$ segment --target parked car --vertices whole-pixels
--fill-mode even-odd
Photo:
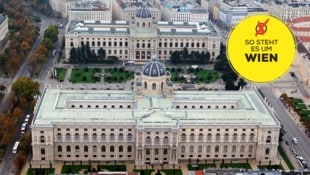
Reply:
[[[289,143],[286,139],[285,143],[288,145],[289,145]]]

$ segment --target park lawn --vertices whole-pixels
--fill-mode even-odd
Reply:
[[[294,167],[291,162],[287,156],[285,152],[280,145],[279,147],[278,145],[278,150],[281,156],[287,165],[290,170],[294,170]]]
[[[307,109],[306,105],[303,103],[297,103],[299,104],[294,104],[295,109],[300,110]]]
[[[238,168],[251,169],[251,167],[249,163],[226,163],[222,164],[222,167],[229,168]]]
[[[125,82],[134,78],[134,72],[132,71],[128,71],[123,69],[125,68],[109,68],[104,70],[104,71],[107,75],[105,77],[105,81],[109,82],[110,83],[120,83]]]
[[[96,82],[93,78],[93,76],[96,72],[96,68],[74,68],[76,69],[72,69],[72,72],[70,77],[70,81],[73,83],[92,83]],[[97,71],[98,73],[98,70]]]
[[[165,173],[167,175],[182,175],[182,173],[181,169],[162,169],[164,170],[159,170]]]
[[[56,72],[56,77],[58,81],[63,82],[66,75],[66,69],[62,68],[55,68]]]
[[[278,170],[283,170],[285,169],[281,166],[283,165],[258,165],[258,168],[261,170],[266,170],[264,169],[273,170],[271,169]]]
[[[100,170],[105,169],[109,171],[126,171],[126,166],[124,165],[98,165],[97,168],[97,170]]]
[[[202,83],[210,83],[214,82],[219,79],[219,74],[216,72],[212,70],[209,70],[199,69],[199,72],[195,71],[195,75],[196,75],[197,82]]]
[[[299,103],[303,103],[303,100],[298,98],[292,98],[292,102],[295,104]]]
[[[187,165],[189,171],[190,170],[201,170],[211,168],[216,168],[216,165],[214,164],[199,164],[198,167],[192,167],[192,165],[190,164]]]
[[[27,172],[27,175],[33,175],[35,170],[37,172],[42,172],[42,173],[47,175],[52,174],[54,174],[55,170],[54,168],[29,168]]]
[[[64,165],[62,168],[61,173],[68,173],[66,174],[71,173],[78,173],[82,170],[86,170],[86,171],[90,168],[92,167],[89,165]],[[71,172],[70,170],[71,168]]]
[[[140,172],[140,175],[152,175],[150,174],[156,170],[153,169],[149,169],[145,170],[143,169],[144,170],[139,169],[135,169],[132,171],[136,172]],[[144,173],[141,173],[142,170]],[[168,175],[168,174],[167,173],[167,175]]]

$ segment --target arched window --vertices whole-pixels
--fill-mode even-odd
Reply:
[[[75,147],[75,152],[79,152],[79,146],[77,144]]]
[[[186,134],[183,133],[181,137],[182,142],[183,141],[186,141]]]
[[[45,143],[45,137],[44,136],[40,136],[40,143]]]
[[[265,154],[268,155],[270,154],[270,149],[268,148],[265,149]]]
[[[253,152],[253,145],[250,145],[249,148],[248,152]]]
[[[137,22],[137,27],[139,27],[139,22]]]
[[[79,141],[80,138],[78,133],[75,133],[75,137],[74,135],[75,139],[75,141]]]
[[[204,134],[200,133],[198,139],[199,141],[203,141],[203,135]]]
[[[123,146],[119,146],[119,152],[123,152]]]
[[[208,153],[211,152],[211,147],[212,146],[208,145],[206,150]]]
[[[228,146],[226,145],[224,145],[223,150],[223,151],[225,154],[228,150]]]
[[[43,148],[41,148],[41,155],[45,155],[45,149]]]
[[[86,132],[84,135],[84,141],[88,141],[88,134]]]
[[[119,142],[120,141],[123,141],[123,134],[121,132],[118,137]]]
[[[236,152],[236,145],[233,145],[232,147],[232,151],[233,153]]]
[[[105,133],[102,133],[101,136],[101,140],[104,141],[106,140],[106,136]]]
[[[271,141],[271,136],[267,136],[266,141],[266,143],[270,143]]]
[[[249,137],[250,141],[252,141],[254,140],[254,134],[252,132],[250,135],[250,139]]]
[[[127,141],[132,141],[132,134],[130,132],[127,137]]]
[[[60,133],[58,133],[57,136],[57,140],[60,141],[61,141],[62,137]]]
[[[212,137],[211,133],[210,132],[207,136],[207,141],[211,141]]]
[[[185,151],[185,146],[181,146],[181,152],[184,153]]]
[[[110,146],[110,152],[114,152],[114,146]]]
[[[111,133],[110,136],[110,141],[114,141],[114,137],[115,139],[114,134],[115,133]]]
[[[163,151],[163,154],[166,155],[168,154],[168,149],[165,148]]]
[[[144,82],[144,89],[147,89],[147,82]]]
[[[151,138],[152,137],[148,136],[146,138],[146,144],[151,144]]]
[[[96,141],[97,139],[97,134],[95,133],[93,133],[92,137],[93,135],[93,141]]]
[[[233,141],[237,141],[237,134],[235,132],[233,135]]]
[[[156,83],[152,83],[152,90],[156,90]]]
[[[84,146],[84,152],[88,152],[88,146]]]
[[[57,148],[58,153],[59,152],[62,152],[62,146],[59,145]]]
[[[143,21],[142,26],[143,27],[145,27],[145,23]]]
[[[146,155],[150,155],[150,149],[146,149]]]
[[[131,152],[132,151],[132,147],[130,146],[127,147],[127,152]]]
[[[242,133],[241,137],[241,141],[245,141],[246,137],[246,134],[244,133]]]
[[[225,133],[224,137],[224,141],[228,141],[229,137],[229,134],[227,133]]]
[[[189,148],[189,152],[192,153],[194,152],[194,146],[191,145]]]
[[[101,148],[101,152],[106,152],[106,147],[103,145]]]
[[[155,155],[158,155],[159,153],[159,149],[155,149]]]
[[[200,146],[202,145],[198,146],[198,153],[201,153],[202,151],[202,146]]]
[[[160,139],[157,135],[155,138],[155,144],[160,144]]]
[[[215,147],[215,152],[219,152],[219,146],[217,144]]]
[[[169,140],[167,136],[165,136],[163,142],[165,143],[163,144],[168,144],[169,142]]]
[[[66,152],[71,152],[71,148],[68,144],[68,146],[66,146]]]
[[[97,146],[95,144],[93,147],[93,151],[94,153],[97,152]]]
[[[194,134],[192,134],[194,133],[190,134],[190,141],[194,141]]]
[[[240,150],[241,153],[243,153],[245,148],[245,146],[243,145],[241,145]]]
[[[220,141],[220,134],[218,132],[216,135],[216,141]]]
[[[163,90],[163,84],[165,83],[161,82],[161,90]]]

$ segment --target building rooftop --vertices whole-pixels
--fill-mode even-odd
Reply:
[[[133,91],[96,90],[74,90],[46,89],[41,98],[41,101],[36,105],[33,123],[32,127],[51,126],[58,123],[64,124],[74,124],[84,122],[102,124],[114,123],[138,125],[136,127],[155,126],[160,125],[163,127],[178,127],[179,124],[186,125],[206,125],[215,124],[219,125],[223,124],[240,125],[248,124],[267,125],[278,125],[277,121],[272,113],[257,91],[252,90],[236,91],[175,91],[173,99],[161,97],[148,97],[144,96],[141,98],[135,99]],[[189,108],[187,109],[175,107],[179,105],[189,105],[192,104],[234,104],[238,107],[232,108],[212,108],[197,109]],[[86,104],[92,105],[97,104],[111,104],[111,103],[119,105],[124,104],[132,104],[132,108],[93,108],[87,107]],[[84,106],[79,108],[77,104],[84,104]],[[72,108],[71,104],[76,104],[76,107]]]
[[[73,11],[108,11],[110,10],[108,6],[104,3],[100,1],[84,1],[82,2],[76,3],[72,5],[71,4],[70,10]]]
[[[201,7],[195,0],[177,1],[172,1],[164,0],[166,1],[162,1],[162,5],[166,8],[173,11],[178,12],[183,12],[200,13],[206,13],[206,10]]]

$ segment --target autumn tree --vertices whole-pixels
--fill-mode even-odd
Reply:
[[[45,30],[44,34],[44,38],[49,38],[52,42],[56,42],[58,39],[58,27],[55,25],[51,25]]]
[[[37,82],[32,81],[32,79],[28,77],[23,77],[19,78],[13,83],[12,88],[13,92],[15,93],[18,98],[20,98],[20,97],[28,100],[32,100],[34,97],[35,96],[40,94],[39,89],[39,83]]]

